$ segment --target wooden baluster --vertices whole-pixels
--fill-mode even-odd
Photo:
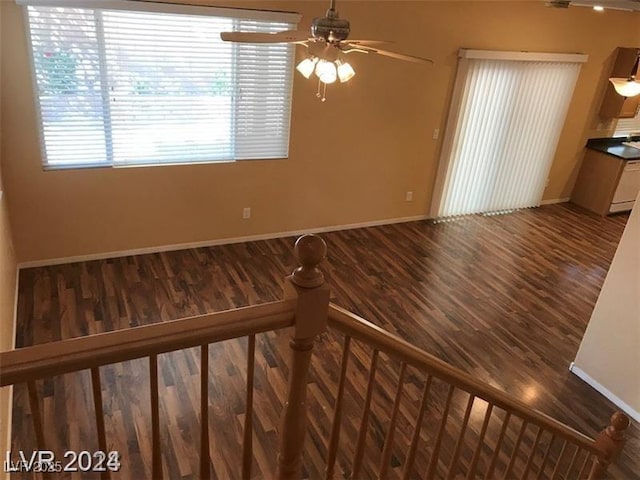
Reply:
[[[468,400],[464,416],[459,435],[457,440],[449,467],[447,479],[453,479],[457,470],[457,462],[462,448],[463,442],[471,412],[475,398],[475,396],[470,394]]]
[[[620,454],[626,442],[626,437],[625,433],[630,424],[629,418],[621,412],[615,412],[610,419],[610,425],[606,427],[603,431],[599,433],[595,440],[595,446],[601,453],[595,460],[588,480],[596,480],[604,478],[607,468]]]
[[[43,428],[41,412],[40,411],[38,394],[35,381],[27,382],[29,402],[32,416],[32,421],[34,428],[36,439],[36,445],[39,450],[45,450],[44,432]]]
[[[516,461],[519,448],[525,431],[528,424],[525,420],[522,420],[521,427],[513,449],[511,454],[511,458],[508,465],[503,478],[505,480],[509,478]]]
[[[548,445],[540,465],[538,473],[536,479],[539,480],[542,478],[544,471],[546,463],[550,455],[551,450],[553,441],[555,440],[555,434],[552,434]]]
[[[576,448],[574,453],[572,457],[568,468],[565,474],[565,478],[570,478],[570,474],[572,469],[573,469],[575,463],[579,452],[580,451],[580,447],[576,445]]]
[[[493,408],[493,404],[488,404],[479,436],[478,440],[466,478],[468,480],[474,479],[478,463],[484,442],[484,438],[486,434],[491,416]]]
[[[426,475],[426,478],[435,478],[435,472],[439,456],[441,444],[447,421],[452,398],[455,387],[450,384],[445,405],[443,410],[442,417],[436,438],[434,444]]]
[[[351,478],[356,479],[360,477],[360,473],[368,429],[369,421],[370,406],[375,382],[375,377],[377,366],[377,362],[379,353],[378,350],[374,350],[372,356],[369,372],[369,376],[367,389],[359,431],[354,458]]]
[[[243,480],[248,480],[251,476],[253,457],[252,441],[253,437],[253,402],[254,382],[255,360],[255,334],[248,337],[248,351],[246,389],[246,403],[244,427],[243,438],[243,459],[242,476]]]
[[[385,440],[380,463],[379,472],[379,479],[383,480],[387,478],[389,465],[393,446],[393,443],[397,420],[403,389],[404,383],[404,378],[407,365],[403,362],[400,369],[395,398],[388,429]]]
[[[45,445],[43,426],[42,421],[42,417],[39,405],[39,398],[35,381],[27,382],[30,407],[32,415],[32,421],[34,428],[36,439],[36,445],[39,450],[44,450],[44,443]],[[38,478],[45,480],[45,472],[40,472],[34,475],[34,478]],[[8,474],[6,478],[9,478]]]
[[[494,448],[494,452],[487,472],[485,476],[488,478],[492,478],[496,465],[502,443],[505,436],[509,421],[511,417],[511,412],[507,412],[503,422],[501,430],[498,439]]]
[[[588,472],[588,468],[589,462],[592,457],[592,456],[588,451],[584,452],[586,453],[585,458],[578,475],[576,478],[579,480],[583,478],[583,474],[584,475]]]
[[[101,380],[99,367],[93,367],[91,370],[91,377],[93,397],[95,415],[96,419],[96,426],[98,441],[98,445],[99,449],[106,454],[108,454],[107,450],[106,433],[104,419],[103,403],[101,389]],[[108,470],[101,472],[101,477],[103,480],[111,478]]]
[[[531,469],[533,462],[534,456],[535,458],[536,449],[538,445],[543,432],[542,427],[538,427],[537,433],[533,444],[530,451],[522,478],[526,479],[528,474]]]
[[[155,479],[160,479],[163,477],[162,468],[162,462],[160,438],[159,407],[158,372],[157,357],[156,353],[149,356],[150,384],[151,416],[152,422],[152,477]]]
[[[564,455],[568,442],[565,440],[563,443],[559,456],[557,460],[551,476],[550,478],[552,479],[556,478],[556,476],[559,471],[561,463],[561,461]]]
[[[325,479],[329,480],[333,478],[338,445],[339,441],[342,413],[342,404],[346,380],[346,376],[350,351],[351,337],[345,336],[341,362],[341,368],[339,380],[338,390],[336,398],[328,451],[328,458]]]
[[[209,345],[204,343],[201,347],[201,370],[200,375],[201,405],[201,425],[200,448],[200,476],[201,480],[208,480],[210,477],[209,435],[209,404],[208,400],[209,386],[208,380],[209,368]]]
[[[329,289],[324,282],[324,277],[318,266],[326,257],[326,245],[322,239],[315,235],[304,235],[296,241],[294,253],[300,265],[285,282],[285,298],[297,298],[296,315],[293,336],[289,344],[291,351],[291,367],[289,373],[287,397],[282,416],[279,440],[278,470],[276,475],[280,480],[301,478],[302,458],[306,428],[306,409],[307,375],[315,338],[326,329],[326,324],[328,319]]]
[[[421,402],[415,425],[411,443],[409,451],[405,460],[405,466],[403,474],[403,480],[409,480],[412,472],[416,452],[421,430],[423,418],[427,405],[428,398],[432,381],[432,376],[428,375],[423,391]]]

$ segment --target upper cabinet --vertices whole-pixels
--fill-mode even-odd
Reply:
[[[617,94],[611,82],[608,82],[607,90],[602,103],[600,111],[600,116],[604,118],[630,118],[635,116],[640,104],[640,95],[633,97],[626,98]],[[639,68],[637,68],[636,61],[640,49],[636,48],[628,48],[618,47],[616,60],[609,77],[615,77],[626,78],[633,74],[638,75]],[[634,73],[634,67],[636,67],[636,71]]]

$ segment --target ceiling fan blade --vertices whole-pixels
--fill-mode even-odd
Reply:
[[[340,48],[347,53],[350,51],[355,51],[362,52],[371,53],[398,59],[418,63],[427,63],[434,64],[433,60],[415,56],[402,54],[365,46],[356,44],[357,45],[351,45],[351,42],[345,42]]]
[[[383,40],[354,40],[348,39],[347,43],[355,45],[384,44],[391,44],[395,43],[395,42]]]
[[[222,40],[225,41],[247,43],[301,43],[309,40],[309,35],[307,32],[291,30],[274,33],[248,32],[222,32],[220,35]]]

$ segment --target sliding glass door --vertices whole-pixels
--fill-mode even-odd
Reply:
[[[443,217],[510,210],[540,205],[541,200],[580,67],[586,56],[569,54],[542,54],[462,50],[454,94],[441,159],[432,212],[434,217]]]

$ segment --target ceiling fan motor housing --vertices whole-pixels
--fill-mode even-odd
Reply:
[[[346,40],[350,32],[350,26],[349,21],[337,18],[319,17],[313,20],[311,27],[311,33],[314,38],[322,38],[328,42],[336,42]]]

